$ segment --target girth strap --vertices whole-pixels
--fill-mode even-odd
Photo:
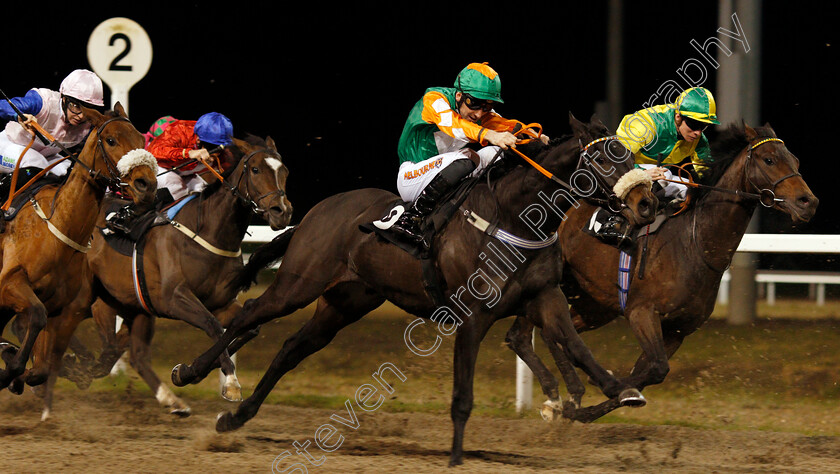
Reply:
[[[194,232],[176,221],[173,220],[169,222],[172,226],[203,247],[207,250],[213,253],[224,257],[235,258],[241,256],[241,247],[235,251],[231,251],[220,249],[214,246]]]
[[[132,256],[132,278],[134,285],[135,293],[140,304],[148,314],[153,315],[158,314],[152,303],[147,287],[145,277],[143,260],[145,241],[145,235],[137,242],[135,242],[134,249]]]
[[[557,232],[552,233],[547,239],[538,241],[521,238],[512,234],[485,220],[473,212],[462,207],[461,210],[469,223],[481,231],[490,236],[519,248],[530,250],[537,250],[549,247],[557,242],[558,238]]]
[[[60,231],[55,225],[51,223],[49,219],[40,207],[34,197],[30,199],[30,201],[36,214],[46,223],[50,231],[57,239],[77,251],[82,253],[86,253],[91,249],[90,239],[88,242],[87,246],[83,246],[77,243]]]

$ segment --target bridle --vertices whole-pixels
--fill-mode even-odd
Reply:
[[[777,198],[775,192],[777,186],[782,182],[790,178],[797,177],[801,177],[801,173],[795,171],[784,176],[771,183],[769,190],[768,188],[760,189],[752,180],[749,173],[745,171],[744,177],[748,184],[758,191],[758,194],[750,194],[749,197],[757,197],[762,206],[769,208],[773,206],[776,202],[784,202],[785,199]],[[755,149],[764,144],[770,142],[777,142],[784,144],[783,140],[773,137],[762,139],[750,147],[747,153],[745,170],[746,170],[753,161],[752,153]],[[766,173],[762,170],[762,174],[769,179]]]
[[[746,163],[744,167],[744,178],[745,184],[744,188],[751,188],[758,192],[749,192],[736,189],[735,190],[692,182],[690,173],[688,182],[677,180],[663,180],[666,181],[682,184],[689,187],[707,189],[714,191],[729,193],[743,198],[758,200],[761,205],[767,208],[771,208],[778,202],[784,202],[784,199],[777,198],[775,192],[777,186],[782,182],[790,178],[796,177],[800,177],[801,173],[795,171],[784,176],[771,183],[769,188],[762,188],[757,185],[750,176],[750,164],[754,163],[753,156],[753,151],[760,146],[766,143],[773,142],[778,142],[784,144],[783,140],[773,137],[760,139],[757,143],[751,144],[746,156]],[[685,171],[682,166],[676,166],[680,171]],[[765,177],[769,178],[766,173],[762,172]]]
[[[85,164],[76,158],[72,158],[76,164],[80,165],[87,171],[93,182],[104,188],[111,187],[119,188],[128,187],[129,185],[121,180],[121,177],[115,161],[110,157],[105,149],[102,139],[102,133],[106,126],[114,122],[131,122],[126,118],[121,116],[107,120],[97,128],[97,147],[101,153],[110,177],[102,177],[100,173]],[[97,180],[104,180],[104,184],[99,184]]]
[[[595,165],[589,154],[589,150],[593,145],[604,142],[604,149],[609,146],[609,142],[615,141],[623,146],[617,136],[613,135],[599,138],[591,141],[587,145],[583,146],[581,141],[581,151],[579,161],[576,169],[579,170],[583,169],[587,170],[590,174],[594,175],[599,190],[606,198],[594,197],[590,195],[586,199],[601,207],[605,206],[612,212],[617,213],[627,207],[615,193],[604,177],[603,173],[599,170],[594,169]]]
[[[775,194],[776,187],[782,182],[789,178],[802,176],[800,172],[792,172],[774,181],[769,188],[760,188],[750,177],[749,167],[753,160],[752,151],[764,144],[770,142],[776,142],[784,144],[783,140],[773,137],[768,138],[764,138],[754,144],[751,144],[746,157],[746,162],[744,166],[744,182],[759,193],[754,193],[728,189],[694,183],[684,183],[682,184],[733,194],[745,198],[758,200],[761,205],[768,208],[772,207],[777,202],[784,202],[784,199],[777,198]],[[695,212],[692,217],[691,231],[694,244],[698,249],[698,254],[705,265],[712,270],[719,273],[723,273],[728,267],[721,269],[715,267],[708,262],[697,238],[697,215]],[[674,182],[679,181],[667,180]],[[766,173],[763,173],[766,178]]]
[[[260,153],[264,153],[282,162],[279,154],[275,151],[269,148],[265,148],[252,151],[242,160],[241,172],[238,180],[235,186],[229,184],[226,180],[222,180],[236,197],[256,214],[266,213],[267,209],[261,207],[259,203],[265,199],[275,195],[282,197],[286,195],[285,190],[279,188],[273,191],[268,192],[253,198],[251,189],[252,185],[250,174],[248,170],[250,159]],[[245,181],[245,196],[240,192],[239,187],[244,177]]]

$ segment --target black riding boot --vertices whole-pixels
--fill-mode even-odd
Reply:
[[[632,245],[633,241],[630,231],[629,224],[625,218],[618,214],[611,214],[608,218],[595,233],[604,242],[611,245]]]
[[[439,201],[451,191],[462,179],[470,174],[475,168],[475,164],[470,160],[464,159],[455,161],[445,168],[429,182],[411,206],[407,207],[405,211],[390,229],[402,235],[408,240],[418,244],[422,244],[425,248],[429,248],[429,242],[425,241],[421,227],[422,221],[435,210]]]
[[[118,211],[110,213],[106,218],[106,226],[111,230],[125,234],[129,234],[131,230],[131,226],[136,216],[134,209],[134,203],[122,207]]]

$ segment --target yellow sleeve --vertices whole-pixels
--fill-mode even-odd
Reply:
[[[626,115],[622,120],[616,132],[619,141],[635,155],[644,147],[656,139],[656,127],[652,120],[644,110],[632,114]]]

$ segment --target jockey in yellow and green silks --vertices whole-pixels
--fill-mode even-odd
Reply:
[[[716,114],[716,103],[711,92],[701,87],[694,87],[683,91],[674,103],[650,107],[625,116],[620,123],[616,132],[617,137],[633,155],[637,167],[644,169],[661,190],[656,194],[671,200],[685,201],[687,189],[686,185],[674,181],[688,181],[682,177],[674,175],[665,165],[690,162],[698,176],[702,177],[708,169],[706,165],[712,162],[709,143],[703,132],[711,124],[719,124]],[[600,223],[595,215],[590,223],[590,229],[605,242],[617,245],[632,243],[628,222],[619,214],[609,213],[607,220]]]
[[[702,177],[707,170],[705,165],[712,162],[709,143],[703,132],[710,124],[718,124],[715,101],[711,92],[701,87],[694,87],[684,91],[673,104],[658,105],[638,111],[623,118],[616,132],[619,139],[634,155],[637,166],[646,169],[651,178],[663,187],[665,196],[671,198],[685,199],[686,185],[657,180],[675,179],[668,169],[660,166],[664,164],[679,164],[685,161],[691,162],[697,175]]]

